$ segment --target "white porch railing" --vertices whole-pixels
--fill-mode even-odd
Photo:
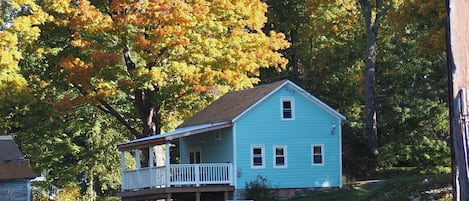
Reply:
[[[224,184],[233,185],[233,178],[232,163],[211,163],[209,164],[171,164],[169,170],[169,184],[166,184],[166,167],[151,167],[128,171],[123,172],[122,185],[122,190],[145,188],[151,187],[160,188],[168,186],[181,185],[193,185],[198,186],[208,184]]]

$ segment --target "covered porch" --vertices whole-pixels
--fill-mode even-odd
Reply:
[[[229,162],[218,162],[190,164],[170,164],[170,150],[171,142],[177,139],[185,137],[208,132],[232,126],[230,122],[221,123],[208,124],[179,129],[165,134],[152,136],[123,143],[117,146],[121,153],[120,160],[121,161],[122,191],[119,195],[124,200],[142,200],[150,198],[159,199],[165,199],[169,200],[178,194],[194,193],[196,200],[200,200],[201,193],[206,192],[223,192],[226,199],[229,192],[234,192],[234,177],[233,164]]]

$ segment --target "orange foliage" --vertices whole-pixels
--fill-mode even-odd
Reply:
[[[74,27],[78,27],[85,28],[95,33],[97,32],[99,33],[104,32],[109,30],[111,23],[111,18],[107,15],[99,11],[95,6],[91,5],[89,1],[79,1],[77,8],[72,11],[72,15],[71,26]]]
[[[78,58],[75,57],[71,55],[61,59],[58,64],[64,69],[69,72],[69,75],[68,80],[72,83],[82,87],[84,89],[83,90],[87,91],[92,89],[92,87],[90,83],[90,77],[93,70],[93,66],[91,63],[87,63]]]
[[[82,39],[80,35],[77,33],[76,35],[75,33],[73,40],[72,39],[71,44],[73,47],[77,47],[84,50],[85,49],[89,48],[91,44],[91,42],[87,41]]]
[[[134,82],[127,80],[118,80],[118,86],[124,87],[128,87],[134,89],[132,88],[136,88],[136,84]]]
[[[119,55],[115,53],[107,53],[101,50],[95,50],[97,51],[93,51],[90,55],[91,58],[94,62],[94,66],[97,67],[103,67],[116,64],[122,60],[122,57]]]

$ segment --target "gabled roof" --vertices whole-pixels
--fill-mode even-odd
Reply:
[[[24,158],[17,145],[11,136],[0,136],[0,162],[12,161],[23,160]]]
[[[25,160],[17,145],[11,136],[0,136],[0,180],[8,180],[27,179],[31,179],[36,177],[36,175],[29,166],[29,162]]]
[[[316,104],[338,118],[343,120],[345,117],[318,99],[307,92],[299,86],[288,80],[282,80],[274,83],[258,86],[253,88],[240,91],[235,91],[227,93],[205,108],[194,115],[179,126],[178,128],[182,128],[202,124],[231,121],[232,122],[266,98],[287,84],[295,91],[297,91]]]
[[[229,92],[218,99],[211,104],[195,114],[195,115],[185,121],[178,127],[180,128],[209,123],[218,122],[222,122],[231,121],[241,114],[253,105],[273,91],[277,89],[281,86],[287,82],[287,80],[284,80],[276,82],[270,84],[262,85],[249,89],[239,91],[235,91]]]

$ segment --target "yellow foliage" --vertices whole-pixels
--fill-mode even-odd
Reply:
[[[111,97],[117,95],[118,93],[116,84],[112,82],[107,82],[103,81],[95,84],[96,90],[97,90],[96,95],[99,98]]]
[[[59,191],[59,195],[57,201],[75,201],[80,199],[80,188],[76,186],[70,186],[72,187],[67,187]]]
[[[4,29],[0,33],[0,98],[4,97],[8,94],[20,91],[27,86],[27,82],[19,73],[19,61],[23,58],[22,51],[25,45],[33,42],[40,36],[40,29],[36,26],[42,24],[51,19],[49,15],[41,10],[42,9],[31,0],[11,0],[7,2],[15,8],[19,10],[21,6],[28,6],[28,12],[24,15],[17,17],[12,24]]]

